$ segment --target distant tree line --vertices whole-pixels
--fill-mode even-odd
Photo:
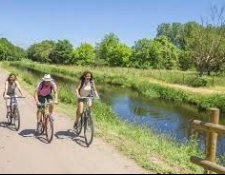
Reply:
[[[23,58],[27,58],[36,62],[73,65],[88,65],[101,66],[124,67],[133,67],[143,69],[165,69],[169,70],[176,69],[185,71],[192,69],[199,71],[201,77],[205,72],[209,75],[213,72],[225,71],[225,26],[224,9],[219,9],[215,7],[212,10],[212,15],[207,19],[202,19],[202,23],[190,22],[185,24],[177,23],[164,23],[158,26],[156,38],[152,39],[141,39],[135,42],[134,46],[130,47],[120,41],[120,40],[115,34],[111,33],[106,35],[101,42],[94,47],[91,44],[83,43],[78,47],[74,49],[73,45],[67,40],[61,40],[57,42],[48,40],[33,44],[26,51],[12,44],[4,38],[0,39],[0,60],[9,60],[7,61],[20,60]]]

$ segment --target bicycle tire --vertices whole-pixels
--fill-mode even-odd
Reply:
[[[8,125],[12,125],[12,119],[11,114],[10,112],[10,116],[7,112],[6,117],[8,120]]]
[[[92,144],[94,137],[94,124],[91,114],[86,114],[85,119],[85,121],[84,134],[87,147],[88,147]]]
[[[83,127],[83,113],[82,116],[80,118],[78,123],[77,124],[77,135],[81,136],[79,135],[81,134]]]
[[[13,115],[12,120],[14,120],[13,124],[15,128],[16,131],[19,131],[20,127],[20,123],[21,125],[20,120],[20,113],[18,107],[15,106],[13,110]]]
[[[52,116],[47,115],[46,117],[45,130],[46,134],[46,138],[49,144],[50,143],[51,143],[53,139],[54,135],[54,126],[53,121],[51,117]]]

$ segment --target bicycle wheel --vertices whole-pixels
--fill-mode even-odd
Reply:
[[[94,136],[94,124],[91,114],[86,113],[88,114],[85,115],[85,121],[84,134],[86,143],[88,147],[92,144]]]
[[[54,133],[54,126],[53,122],[52,117],[48,115],[49,116],[46,116],[45,130],[46,134],[46,138],[49,144],[50,143],[51,143],[53,139]]]
[[[77,124],[77,135],[80,135],[82,131],[83,125],[83,113],[82,116],[80,118],[78,123]]]
[[[13,110],[12,122],[14,126],[16,131],[19,131],[20,127],[20,115],[19,110],[17,106],[15,106]]]
[[[43,112],[42,116],[40,124],[41,123],[40,129],[39,127],[39,131],[40,135],[43,135],[45,132],[45,124],[46,126],[45,121],[45,115]]]
[[[11,112],[9,115],[7,112],[6,116],[8,120],[8,125],[12,125],[12,121]]]

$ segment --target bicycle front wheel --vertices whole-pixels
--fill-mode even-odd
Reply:
[[[77,124],[77,129],[76,127],[78,137],[81,133],[83,128],[83,114],[80,118],[78,123]]]
[[[85,118],[85,123],[84,134],[86,143],[88,147],[92,144],[94,136],[94,123],[92,118],[91,115],[87,115]]]
[[[54,135],[54,127],[53,120],[51,116],[46,116],[45,130],[46,134],[46,138],[49,144],[50,143],[51,143],[53,139]]]
[[[14,126],[16,131],[19,131],[20,127],[20,115],[18,107],[14,107],[13,115],[12,120],[12,122]]]

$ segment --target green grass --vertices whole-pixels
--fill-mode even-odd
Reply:
[[[140,93],[142,95],[149,98],[161,98],[169,101],[173,101],[181,103],[181,102],[185,102],[196,105],[199,109],[204,110],[208,110],[212,107],[217,107],[224,111],[225,111],[225,93],[218,93],[220,94],[215,93],[211,94],[207,93],[198,93],[194,91],[187,91],[185,88],[183,89],[167,86],[165,84],[158,82],[159,83],[152,82],[147,79],[142,77],[149,76],[151,77],[150,72],[155,72],[153,71],[143,70],[143,74],[139,71],[141,70],[122,68],[98,68],[100,69],[94,68],[78,67],[70,66],[48,65],[31,62],[13,62],[9,63],[3,63],[3,64],[22,69],[32,69],[38,71],[59,75],[75,80],[82,74],[84,70],[89,69],[94,72],[95,81],[100,84],[110,84],[133,89]],[[179,71],[177,73],[179,76]]]
[[[96,136],[103,138],[107,142],[113,145],[120,151],[126,154],[130,158],[135,160],[139,165],[147,170],[150,170],[159,173],[201,173],[202,169],[190,163],[189,158],[193,155],[201,157],[204,155],[199,151],[198,152],[196,141],[190,142],[183,145],[179,145],[171,138],[167,136],[158,134],[151,130],[146,129],[142,129],[137,126],[128,125],[127,123],[121,122],[111,108],[104,104],[100,103],[96,103],[94,107],[94,116],[97,130],[96,131]],[[62,102],[58,107],[58,112],[62,112],[66,114],[71,117],[74,117],[75,106],[76,104],[76,100],[74,97],[73,92],[68,91],[63,85],[59,85],[60,98],[60,102]],[[16,66],[8,63],[3,63],[3,67],[10,71],[18,73],[18,76],[26,90],[33,94],[33,90],[40,79],[35,77],[28,73],[22,71],[21,67]],[[46,70],[39,69],[44,72]],[[170,93],[169,91],[164,93]],[[183,96],[182,92],[180,96]]]

